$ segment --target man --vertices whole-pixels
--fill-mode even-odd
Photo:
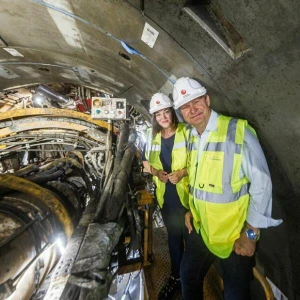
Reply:
[[[231,300],[249,299],[249,285],[253,277],[254,255],[257,241],[259,237],[259,229],[278,225],[283,221],[271,219],[272,199],[272,185],[268,168],[264,155],[253,128],[248,125],[247,121],[224,116],[217,113],[210,108],[210,99],[205,88],[195,80],[185,77],[177,80],[174,86],[173,95],[175,109],[179,108],[186,122],[193,126],[189,138],[189,148],[187,169],[189,178],[189,190],[190,194],[189,205],[190,210],[185,216],[185,222],[189,232],[189,236],[181,265],[181,277],[184,300],[203,299],[203,280],[209,268],[216,258],[220,258],[224,288],[224,300]]]

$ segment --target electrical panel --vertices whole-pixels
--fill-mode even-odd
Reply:
[[[126,99],[122,98],[108,98],[96,97],[92,97],[91,116],[93,119],[114,120],[125,120],[127,116],[126,109]]]

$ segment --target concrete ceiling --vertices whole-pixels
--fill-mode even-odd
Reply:
[[[297,0],[261,1],[214,0],[210,1],[150,0],[74,0],[70,1],[50,0],[0,0],[0,89],[13,90],[17,87],[36,85],[40,83],[53,84],[57,83],[88,87],[125,98],[142,114],[147,115],[147,109],[142,100],[149,100],[155,92],[160,91],[170,95],[172,91],[172,85],[177,78],[184,76],[194,77],[204,83],[210,93],[213,109],[225,114],[246,118],[257,131],[267,157],[273,178],[274,190],[274,217],[283,218],[285,222],[277,232],[273,229],[273,236],[265,239],[275,247],[266,254],[269,244],[262,242],[260,257],[269,264],[268,273],[289,296],[300,294],[299,264],[298,257],[300,246],[300,228],[298,220],[300,211],[300,151],[300,103],[299,99],[300,79],[300,38],[300,7]],[[141,40],[146,22],[158,32],[158,36],[152,48]],[[24,56],[13,56],[3,48],[13,48]],[[281,274],[275,274],[274,261]],[[131,47],[128,52],[122,42]]]

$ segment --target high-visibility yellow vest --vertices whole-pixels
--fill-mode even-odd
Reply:
[[[173,148],[171,155],[172,159],[171,169],[172,171],[181,170],[186,168],[187,152],[186,142],[187,134],[187,125],[183,123],[179,123],[176,130]],[[152,129],[147,130],[147,138],[145,156],[151,166],[152,166],[158,170],[164,170],[160,159],[161,147],[161,133],[156,134],[156,136],[152,139]],[[181,179],[176,185],[176,189],[182,205],[188,208],[189,195],[188,186],[188,177],[186,176]],[[159,206],[162,207],[164,202],[165,184],[159,180],[157,176],[153,176],[153,180],[156,186],[156,195]]]
[[[193,218],[194,226],[197,232],[201,234],[204,241],[209,250],[217,256],[223,258],[228,257],[232,251],[234,242],[239,236],[246,219],[249,202],[249,180],[245,177],[240,179],[240,172],[242,164],[243,148],[245,129],[247,127],[255,134],[253,128],[249,126],[246,120],[236,119],[220,115],[217,120],[217,131],[210,132],[203,152],[198,162],[197,137],[190,134],[188,150],[189,148],[188,160],[189,188],[190,196],[189,203]]]

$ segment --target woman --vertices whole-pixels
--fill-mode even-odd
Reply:
[[[153,179],[156,185],[156,196],[168,234],[168,241],[171,264],[171,275],[167,283],[162,289],[159,294],[159,299],[171,299],[176,291],[181,287],[179,275],[180,262],[184,251],[184,242],[188,234],[187,229],[184,223],[184,216],[187,211],[188,205],[188,183],[186,167],[186,160],[187,156],[186,147],[186,125],[178,122],[177,118],[170,99],[162,93],[155,93],[150,102],[150,114],[152,114],[152,129],[148,130],[147,135],[147,140],[143,155],[143,163],[144,167],[149,173],[153,174]]]

